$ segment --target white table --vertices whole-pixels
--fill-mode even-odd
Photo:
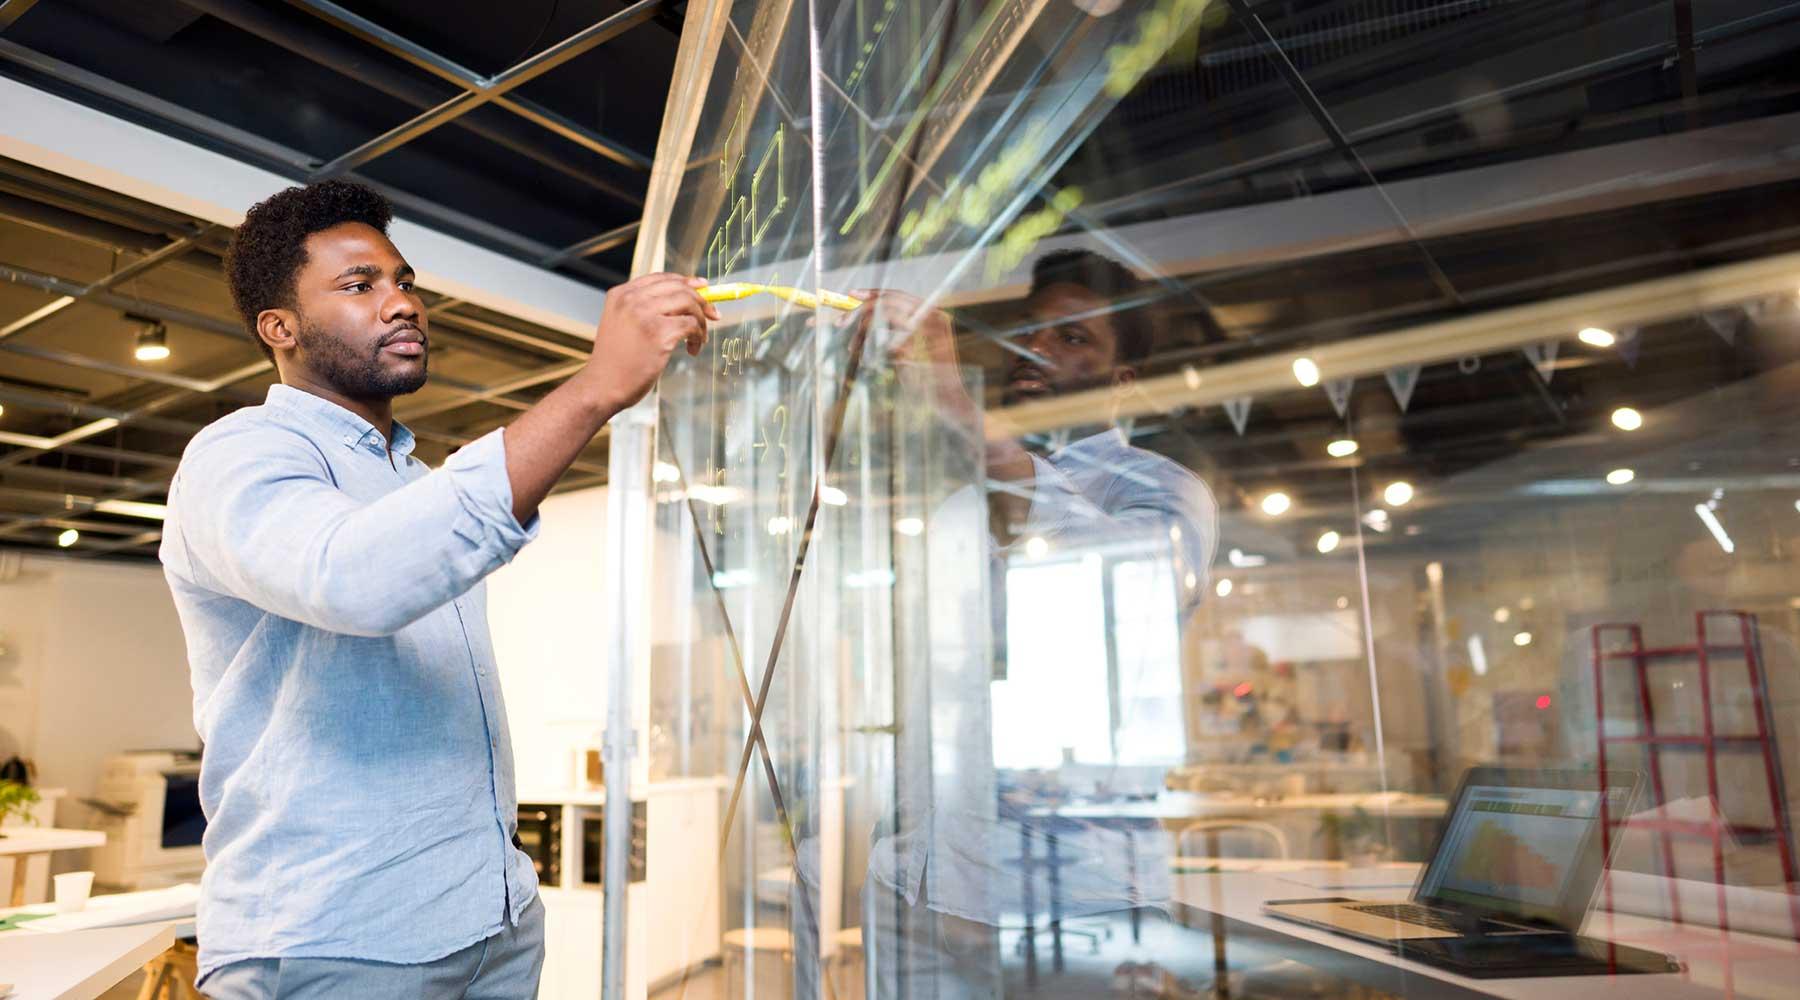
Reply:
[[[15,992],[6,1000],[92,1000],[122,981],[171,946],[175,939],[175,928],[167,924],[150,924],[53,934],[16,931],[0,933],[0,982],[11,983]]]
[[[18,906],[24,903],[27,872],[31,860],[38,856],[46,856],[55,851],[83,849],[102,846],[105,842],[105,834],[100,831],[28,827],[7,827],[0,839],[0,856],[14,856],[13,876],[8,905]]]
[[[1707,997],[1790,998],[1800,980],[1800,943],[1786,939],[1731,932],[1597,910],[1583,929],[1584,934],[1675,956],[1688,967],[1681,974],[1526,978],[1477,980],[1399,958],[1384,948],[1268,916],[1261,909],[1266,900],[1343,896],[1373,899],[1405,899],[1412,874],[1396,865],[1376,870],[1321,870],[1316,872],[1177,874],[1172,895],[1181,908],[1198,912],[1194,925],[1214,930],[1215,948],[1226,949],[1228,939],[1257,941],[1309,966],[1395,995],[1440,998],[1502,998],[1506,1000],[1552,1000],[1559,997],[1578,997],[1582,1000],[1654,1000]]]

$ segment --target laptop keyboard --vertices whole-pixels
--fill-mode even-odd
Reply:
[[[1348,907],[1355,911],[1439,930],[1456,932],[1460,928],[1444,911],[1409,903],[1385,904],[1371,903]]]

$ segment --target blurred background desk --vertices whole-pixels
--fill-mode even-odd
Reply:
[[[84,849],[98,847],[105,843],[105,835],[99,831],[28,827],[6,827],[0,839],[0,857],[9,857],[13,863],[8,896],[5,901],[8,906],[19,906],[27,902],[27,879],[37,858],[47,859],[55,851]]]

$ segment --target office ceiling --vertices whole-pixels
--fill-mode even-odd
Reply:
[[[1231,217],[1239,231],[1273,231],[1251,212],[1298,207],[1309,226],[1327,227],[1334,194],[1412,206],[1406,186],[1481,169],[1524,168],[1641,142],[1676,159],[1688,137],[1714,136],[1719,154],[1534,210],[1531,188],[1489,219],[1432,229],[1397,219],[1386,236],[1277,244],[1196,263],[1181,273],[1147,374],[1216,367],[1272,353],[1800,248],[1800,174],[1784,156],[1800,101],[1800,2],[1563,0],[1233,0],[1205,44],[1163,64],[1093,132],[1057,179],[1089,191],[1089,216],[1117,230]],[[602,289],[628,271],[685,5],[541,0],[498,5],[472,0],[157,0],[9,0],[0,6],[0,73],[292,178],[347,174],[383,189],[406,217]],[[234,317],[217,267],[227,231],[18,162],[0,160],[0,545],[54,549],[65,530],[80,531],[72,554],[153,558],[157,525],[119,502],[158,500],[187,437],[211,419],[260,397],[271,377]],[[1619,357],[1566,353],[1548,382],[1521,355],[1426,369],[1408,409],[1365,381],[1352,403],[1365,448],[1351,463],[1322,461],[1317,448],[1345,427],[1321,391],[1259,400],[1243,433],[1216,406],[1169,413],[1137,425],[1138,441],[1208,473],[1229,515],[1278,485],[1315,508],[1342,494],[1346,469],[1447,478],[1562,442],[1588,440],[1620,400],[1670,407],[1794,361],[1793,340],[1769,317],[1738,317],[1742,335],[1714,336],[1698,314],[1648,328],[1630,372]],[[587,352],[581,340],[453,300],[434,301],[433,384],[398,407],[432,461],[526,408]],[[1016,302],[967,307],[966,356],[997,386],[1006,360],[983,336],[1014,321]],[[171,360],[146,365],[131,356],[137,331],[158,320],[167,326]],[[604,482],[604,439],[566,477],[563,488]],[[1478,72],[1482,92],[1433,90],[1460,71]]]

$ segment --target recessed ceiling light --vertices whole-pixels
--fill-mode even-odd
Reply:
[[[1616,343],[1617,337],[1610,331],[1596,327],[1587,327],[1578,332],[1578,339],[1588,345],[1602,348],[1611,347]]]
[[[1273,517],[1277,517],[1286,513],[1292,506],[1291,498],[1283,492],[1278,491],[1267,494],[1261,501],[1260,506],[1264,513]]]
[[[1341,458],[1353,455],[1359,450],[1358,442],[1350,438],[1341,438],[1329,442],[1326,449],[1331,457]]]
[[[1381,508],[1373,508],[1363,516],[1363,523],[1372,529],[1379,532],[1387,532],[1391,527],[1391,518],[1387,511]]]
[[[769,534],[773,536],[779,536],[788,534],[792,527],[792,520],[785,516],[777,516],[769,519],[766,526]]]
[[[1327,554],[1335,550],[1339,545],[1341,538],[1337,531],[1327,530],[1318,537],[1316,544],[1317,550],[1322,554]]]
[[[1611,412],[1611,422],[1620,429],[1628,431],[1634,431],[1640,428],[1643,422],[1641,414],[1632,407],[1620,407]]]
[[[1198,578],[1195,573],[1191,572],[1186,574],[1184,582],[1187,590],[1194,590],[1198,585]]]
[[[1509,608],[1503,606],[1496,609],[1493,613],[1493,620],[1497,623],[1505,623],[1511,619],[1511,612]]]
[[[1530,645],[1533,639],[1532,634],[1527,631],[1522,631],[1514,634],[1513,641],[1516,646],[1522,647]]]
[[[166,504],[123,500],[102,500],[95,504],[95,510],[104,513],[137,517],[154,520],[166,520],[167,508]]]
[[[1202,383],[1202,378],[1198,370],[1193,365],[1185,365],[1181,370],[1185,383],[1190,390],[1197,390]]]
[[[1396,481],[1386,486],[1383,492],[1384,500],[1391,506],[1397,507],[1407,505],[1414,497],[1414,489],[1411,484],[1405,481]]]
[[[1033,536],[1025,542],[1025,553],[1032,558],[1042,558],[1048,553],[1049,547],[1048,543],[1042,536]]]
[[[58,547],[67,548],[76,544],[80,538],[80,534],[78,530],[71,528],[61,532],[57,538]]]
[[[1311,359],[1307,357],[1300,357],[1293,362],[1292,369],[1297,381],[1304,387],[1311,387],[1317,385],[1320,379],[1320,374],[1317,364]]]
[[[835,506],[846,506],[848,502],[848,495],[842,490],[832,486],[826,485],[820,487],[820,500],[825,504]]]
[[[1605,478],[1608,483],[1616,486],[1628,484],[1635,479],[1635,471],[1629,468],[1617,468],[1608,472]]]
[[[895,530],[901,534],[915,537],[921,534],[924,526],[922,519],[915,517],[906,517],[897,520],[894,525]]]
[[[1222,598],[1228,596],[1232,592],[1233,586],[1231,579],[1227,577],[1220,579],[1216,584],[1214,589],[1217,596]]]
[[[679,481],[680,475],[678,468],[670,463],[658,461],[653,464],[653,481],[661,483],[673,483]]]

